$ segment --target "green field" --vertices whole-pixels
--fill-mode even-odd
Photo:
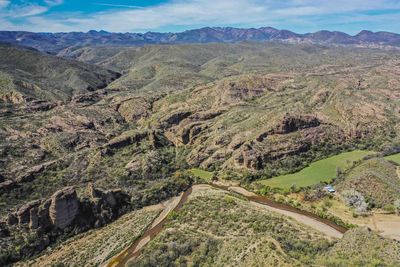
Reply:
[[[285,175],[280,176],[269,179],[258,181],[262,184],[272,187],[276,187],[285,189],[289,189],[292,185],[296,185],[298,187],[304,187],[316,184],[320,182],[330,182],[336,175],[336,168],[347,169],[353,162],[362,159],[364,156],[375,153],[371,151],[365,151],[355,150],[357,151],[348,152],[344,153],[321,160],[315,162],[311,164],[307,167],[300,171],[296,173]]]
[[[399,153],[397,154],[396,154],[385,157],[386,160],[390,160],[395,162],[399,164],[400,164],[400,153]]]
[[[213,175],[213,173],[211,172],[206,171],[196,168],[194,168],[190,170],[191,173],[196,176],[205,180],[210,181],[212,179]]]

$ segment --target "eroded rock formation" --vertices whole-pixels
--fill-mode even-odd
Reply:
[[[129,196],[120,189],[116,189],[105,191],[96,189],[90,184],[87,191],[87,197],[79,199],[74,187],[66,187],[56,192],[47,200],[36,200],[28,203],[22,206],[16,211],[8,214],[6,222],[9,226],[14,225],[18,225],[25,228],[34,229],[40,228],[47,232],[63,230],[70,226],[75,226],[79,229],[87,229],[96,226],[101,226],[114,220],[124,212],[129,204]]]
[[[58,228],[63,229],[71,224],[71,223],[79,213],[79,204],[78,200],[77,195],[73,187],[67,187],[63,189],[56,192],[51,198],[51,203],[49,209],[49,215],[51,222],[53,226]]]

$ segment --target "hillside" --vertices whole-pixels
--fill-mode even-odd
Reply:
[[[353,66],[348,57],[365,51],[349,52],[340,57],[337,50],[320,50],[309,52],[293,49],[291,54],[284,46],[264,53],[271,56],[258,58],[254,68],[244,62],[235,64],[231,67],[224,65],[224,70],[242,70],[246,74],[232,75],[222,79],[169,95],[153,103],[153,110],[149,120],[155,127],[159,125],[165,129],[167,138],[177,146],[190,147],[191,152],[187,155],[187,160],[190,164],[212,169],[222,167],[256,170],[265,170],[267,175],[273,175],[272,171],[279,169],[278,161],[288,170],[304,167],[305,158],[318,158],[324,154],[335,153],[347,147],[361,147],[366,144],[376,145],[380,142],[395,142],[399,124],[396,83],[397,64],[392,61],[396,56],[382,64],[372,59],[369,64],[358,62]],[[336,61],[330,61],[329,55],[332,53],[339,57]],[[388,68],[389,61],[394,63],[393,68]],[[264,68],[264,73],[256,71]],[[173,116],[175,121],[168,122]],[[304,158],[295,158],[303,154]],[[296,63],[289,64],[290,59]]]
[[[337,187],[339,191],[353,189],[359,192],[368,200],[378,207],[383,207],[390,204],[399,199],[400,193],[400,180],[397,172],[398,166],[388,161],[379,158],[377,159],[370,159],[349,170],[337,183]]]
[[[47,252],[35,259],[17,264],[14,266],[37,266],[39,267],[59,265],[63,264],[67,266],[80,266],[89,264],[98,265],[103,263],[111,257],[118,253],[137,238],[139,237],[141,233],[152,221],[160,211],[160,207],[156,206],[132,212],[123,216],[114,222],[103,228],[85,233],[77,236],[54,248],[49,252]]]
[[[219,190],[205,188],[194,192],[179,212],[173,212],[168,216],[169,222],[161,232],[156,234],[150,242],[144,247],[136,258],[128,261],[127,266],[176,266],[184,264],[201,264],[205,266],[229,266],[233,265],[242,266],[263,266],[268,265],[291,266],[308,266],[312,265],[327,266],[335,265],[344,266],[362,266],[374,262],[378,263],[382,266],[394,266],[400,262],[399,254],[400,250],[399,244],[388,239],[384,239],[365,229],[354,229],[347,232],[341,240],[327,238],[322,233],[301,224],[297,221],[270,211],[257,204],[244,200],[236,195]],[[127,215],[106,227],[77,237],[33,260],[17,264],[17,266],[47,266],[64,264],[70,266],[77,266],[88,261],[84,259],[89,255],[107,267],[114,263],[111,258],[106,259],[107,252],[102,249],[94,249],[100,244],[106,242],[104,238],[112,228],[114,233],[125,238],[126,232],[126,226],[136,233],[151,216],[154,212],[140,211]],[[77,249],[78,245],[81,249],[78,253]]]
[[[348,231],[341,240],[329,240],[319,232],[314,231],[295,221],[266,210],[262,206],[248,202],[234,196],[215,190],[194,193],[187,204],[178,212],[170,216],[171,221],[165,229],[146,246],[137,258],[128,262],[128,266],[148,266],[185,264],[200,262],[206,266],[224,265],[253,266],[277,265],[284,266],[308,266],[316,264],[326,266],[339,263],[345,266],[363,266],[372,262],[379,262],[384,266],[396,265],[399,261],[398,255],[400,247],[398,243],[387,239],[383,239],[374,234],[363,229],[357,229]],[[171,253],[163,253],[167,250]]]
[[[120,76],[118,73],[95,66],[75,61],[67,60],[45,54],[32,49],[28,49],[16,46],[0,44],[0,84],[2,85],[0,89],[0,100],[1,102],[18,104],[35,100],[54,101],[69,101],[75,95],[86,93],[105,87],[112,81],[116,79]]]

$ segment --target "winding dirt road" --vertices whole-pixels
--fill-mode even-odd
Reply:
[[[297,209],[291,206],[276,202],[272,200],[249,191],[241,187],[232,186],[232,187],[217,185],[210,185],[202,184],[193,186],[179,196],[163,203],[164,207],[165,207],[163,211],[145,231],[141,237],[136,242],[106,263],[102,266],[113,267],[121,267],[126,266],[127,262],[136,258],[140,254],[140,250],[149,242],[162,231],[168,219],[168,215],[172,211],[179,211],[186,202],[192,193],[200,190],[204,190],[212,188],[238,193],[246,198],[253,204],[261,208],[287,216],[324,234],[330,239],[335,238],[341,238],[347,230],[346,228],[340,226],[329,220],[321,218],[311,213]]]

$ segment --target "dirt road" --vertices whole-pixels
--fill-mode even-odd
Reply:
[[[237,193],[245,197],[255,205],[262,208],[290,217],[297,221],[325,234],[329,238],[341,238],[343,234],[347,229],[337,225],[333,222],[326,219],[322,219],[311,213],[299,210],[288,205],[282,204],[258,195],[243,188],[234,186],[230,187],[219,185],[195,185],[179,196],[163,203],[165,208],[160,214],[146,230],[142,236],[133,244],[118,255],[113,258],[103,266],[112,267],[119,267],[126,266],[127,262],[136,258],[140,254],[140,250],[157,235],[163,230],[164,226],[168,220],[168,214],[172,211],[178,211],[186,202],[191,194],[198,191],[213,188]]]

